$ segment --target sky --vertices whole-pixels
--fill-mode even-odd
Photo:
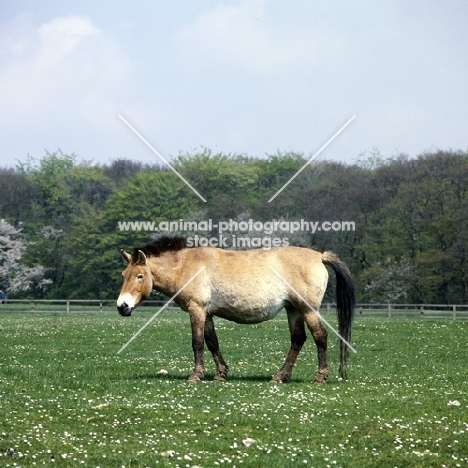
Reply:
[[[76,153],[78,159],[100,164],[123,158],[148,163],[160,162],[157,155],[128,127],[127,122],[166,159],[207,149],[218,152],[263,158],[272,153],[295,151],[312,158],[354,115],[355,119],[319,154],[322,159],[349,163],[378,150],[384,159],[404,153],[412,157],[433,150],[468,150],[468,27],[468,3],[464,0],[382,0],[292,0],[198,1],[166,0],[124,1],[0,0],[0,167],[12,167],[29,156],[38,159],[48,152]]]

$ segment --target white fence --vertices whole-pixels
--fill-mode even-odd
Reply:
[[[359,303],[356,307],[356,318],[363,317],[408,318],[458,320],[468,320],[468,305],[424,304],[371,304]],[[116,313],[116,299],[102,300],[83,300],[73,299],[65,300],[7,299],[4,303],[0,303],[0,314],[8,312],[29,313],[52,313],[56,314],[63,313],[103,313],[108,312]],[[165,304],[165,300],[147,300],[140,306],[146,309],[150,308],[156,311]],[[327,315],[335,315],[335,303],[323,303],[321,313]],[[177,304],[171,303],[170,308],[177,309]]]

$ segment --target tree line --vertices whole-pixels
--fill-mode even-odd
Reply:
[[[243,155],[217,153],[204,149],[191,154],[180,154],[174,161],[174,167],[207,201],[202,201],[174,172],[157,164],[151,165],[120,159],[104,164],[93,164],[61,152],[47,153],[38,160],[29,158],[12,168],[0,168],[0,287],[12,298],[115,298],[120,288],[123,264],[118,251],[147,243],[159,233],[120,229],[119,222],[134,221],[162,222],[184,220],[195,222],[205,220],[238,222],[252,220],[264,223],[271,221],[295,222],[299,220],[332,223],[352,222],[355,229],[335,230],[305,230],[269,235],[286,237],[289,244],[334,251],[349,265],[356,282],[359,302],[458,303],[466,303],[468,299],[468,153],[463,151],[436,151],[411,158],[404,155],[384,160],[377,151],[363,155],[353,164],[324,161],[311,163],[269,203],[270,198],[287,183],[307,161],[303,154],[282,151],[260,160]],[[218,229],[213,227],[208,235],[219,237]],[[177,233],[194,235],[181,229],[172,229]],[[247,236],[259,235],[248,231]]]

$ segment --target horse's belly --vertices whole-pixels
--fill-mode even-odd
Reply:
[[[218,305],[214,304],[209,308],[209,312],[213,315],[241,324],[253,324],[267,321],[274,318],[280,311],[284,307],[284,303],[282,302],[271,304],[266,304],[262,306],[236,306]]]

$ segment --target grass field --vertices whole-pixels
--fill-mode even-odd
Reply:
[[[282,362],[289,345],[286,319],[282,313],[275,321],[253,326],[242,326],[219,320],[217,326],[222,349],[231,369],[228,383],[210,382],[215,372],[211,357],[207,356],[207,380],[199,385],[187,382],[192,366],[189,320],[185,313],[172,311],[162,315],[118,356],[118,351],[151,316],[151,311],[137,312],[131,319],[108,313],[88,315],[0,314],[0,466],[34,466],[38,465],[106,467],[156,466],[171,467],[295,467],[423,467],[464,466],[468,465],[468,322],[416,320],[356,319],[353,340],[359,353],[351,355],[350,381],[343,382],[337,377],[338,351],[335,336],[330,334],[331,379],[326,385],[311,384],[316,368],[316,349],[311,339],[306,344],[289,384],[273,385],[268,382]],[[14,455],[5,454],[10,447],[14,449]]]

